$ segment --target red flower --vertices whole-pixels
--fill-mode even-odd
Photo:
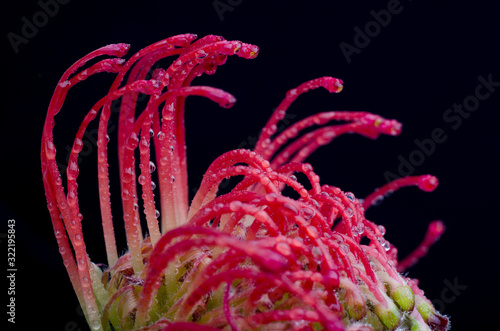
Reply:
[[[365,112],[327,112],[309,116],[278,133],[277,126],[292,102],[304,92],[321,87],[336,93],[342,91],[342,81],[329,76],[309,81],[289,91],[264,128],[254,150],[234,150],[221,155],[210,165],[192,202],[188,203],[184,118],[184,103],[187,96],[196,95],[206,97],[225,107],[231,107],[236,100],[230,93],[211,87],[190,85],[194,78],[204,73],[211,74],[231,55],[252,59],[259,53],[256,46],[211,35],[194,42],[196,35],[187,34],[171,37],[144,48],[126,61],[121,58],[130,46],[123,44],[108,45],[85,56],[68,69],[59,81],[49,107],[43,132],[41,151],[43,180],[52,223],[63,260],[89,325],[96,330],[210,330],[224,328],[234,330],[263,329],[326,330],[447,330],[448,319],[440,315],[417,287],[417,282],[398,273],[415,263],[442,234],[445,226],[439,221],[432,222],[423,243],[403,261],[398,261],[396,248],[384,239],[385,228],[366,219],[364,212],[388,192],[412,185],[431,192],[437,185],[437,179],[430,175],[402,178],[388,184],[362,200],[337,187],[321,184],[311,165],[303,162],[312,152],[341,134],[356,133],[375,139],[381,134],[398,135],[401,129],[400,123]],[[98,116],[98,182],[104,239],[109,267],[102,271],[89,258],[82,230],[82,220],[77,193],[78,159],[87,125]],[[56,150],[53,140],[54,117],[61,109],[69,89],[91,75],[104,71],[118,74],[108,94],[97,102],[85,116],[74,141],[66,171],[66,190],[56,162]],[[119,175],[128,253],[118,258],[114,229],[111,211],[107,146],[107,130],[113,100],[121,99],[118,136]],[[217,195],[221,180],[236,176],[240,181],[229,193]],[[151,79],[145,78],[159,60],[175,54],[179,57],[166,69],[153,69]],[[150,96],[147,105],[137,117],[136,106],[139,93]],[[98,61],[82,70],[87,62],[103,55],[117,56]],[[292,188],[298,198],[283,195],[284,187]],[[147,234],[144,238],[141,219],[147,224]],[[159,199],[155,201],[155,178],[158,185]],[[303,183],[296,180],[295,173],[302,173]],[[330,125],[333,120],[343,124]]]

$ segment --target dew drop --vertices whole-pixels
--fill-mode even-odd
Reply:
[[[176,179],[175,176],[171,176],[171,183],[174,183]]]
[[[385,246],[386,242],[384,238],[382,237],[377,237],[377,240],[381,246],[385,249]]]
[[[339,245],[341,251],[345,254],[348,254],[349,252],[349,248],[346,244],[342,243],[341,245],[340,243],[340,247]]]
[[[355,197],[353,193],[351,192],[346,192],[345,195],[351,202],[354,202],[355,201]]]
[[[156,185],[154,181],[151,181],[151,186],[153,191],[156,187]]]
[[[157,210],[155,210],[155,217],[158,218],[159,218],[160,214],[161,213]]]
[[[230,202],[229,206],[230,210],[234,212],[238,211],[241,207],[242,206],[242,202],[240,201],[235,200],[235,201]]]
[[[52,141],[47,141],[45,145],[45,152],[48,159],[54,159],[56,155],[56,150],[55,146]]]
[[[85,260],[86,259],[82,258],[78,261],[78,267],[80,270],[84,270],[85,268]]]
[[[392,269],[396,269],[394,263],[390,260],[388,260],[387,263]]]
[[[306,230],[309,236],[314,239],[318,238],[319,235],[318,232],[317,228],[313,226],[307,226]]]
[[[149,166],[149,172],[152,173],[156,170],[156,164],[155,166],[154,162],[150,161]]]
[[[372,202],[372,206],[377,206],[381,204],[383,202],[384,198],[382,195],[379,195],[375,197]]]
[[[165,137],[165,133],[161,131],[160,131],[157,136],[159,140],[163,140]]]
[[[97,330],[101,328],[101,322],[100,324],[99,320],[93,320],[91,323],[92,328],[93,330]]]
[[[299,212],[298,211],[296,207],[292,204],[288,202],[286,202],[283,204],[283,208],[284,208],[296,215],[298,215]]]
[[[309,220],[312,219],[315,214],[314,210],[310,208],[306,207],[302,209],[302,215],[305,220]]]
[[[321,251],[318,247],[314,246],[312,249],[312,254],[314,259],[319,263],[321,262],[323,255]]]
[[[360,235],[364,233],[365,229],[365,225],[363,223],[359,223],[358,226],[358,234]]]
[[[293,181],[297,181],[297,177],[295,175],[291,175],[290,177]]]
[[[384,226],[382,225],[378,225],[378,229],[380,232],[383,237],[386,233],[386,230]]]
[[[264,185],[269,185],[270,181],[269,177],[262,177],[260,180],[261,184]]]
[[[283,255],[287,256],[291,254],[291,249],[289,245],[287,243],[283,242],[278,242],[276,246],[276,250]]]
[[[154,130],[152,129],[149,130],[150,137],[153,137],[154,135]]]
[[[345,211],[347,217],[351,218],[352,217],[354,213],[352,209],[351,208],[347,208]]]
[[[199,59],[203,59],[207,57],[208,53],[204,52],[206,51],[200,50],[196,52],[196,58]]]
[[[128,167],[124,169],[123,174],[123,179],[122,179],[124,183],[127,183],[131,181],[134,173],[134,169],[132,167]]]
[[[386,242],[382,245],[384,247],[385,251],[389,251],[391,247],[388,241],[384,241]]]
[[[218,203],[213,206],[213,211],[218,212],[224,207],[224,204],[220,203]]]
[[[134,132],[132,132],[127,140],[126,147],[131,150],[133,150],[138,146],[139,142],[139,140],[136,133]]]
[[[302,170],[305,172],[308,172],[313,170],[313,169],[312,165],[308,163],[304,163],[302,166]]]
[[[137,211],[139,207],[138,204],[134,203],[134,208],[133,206],[134,211]]]
[[[146,182],[146,177],[144,175],[140,175],[138,178],[138,180],[139,184],[144,185]]]
[[[79,246],[83,244],[82,236],[80,234],[76,234],[75,236],[75,240],[74,244],[75,246]]]
[[[337,233],[333,233],[332,235],[332,239],[337,241],[340,242],[344,242],[344,238],[340,235]]]
[[[277,200],[278,196],[274,193],[270,193],[266,195],[265,198],[268,202],[273,202]]]
[[[142,140],[141,138],[139,149],[141,154],[146,154],[149,150],[150,145],[148,140],[147,140],[144,136]]]
[[[83,142],[80,138],[76,138],[74,142],[74,145],[72,149],[75,153],[79,153],[83,148]]]

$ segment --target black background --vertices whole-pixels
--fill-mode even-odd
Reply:
[[[92,50],[110,43],[123,42],[133,44],[130,54],[160,39],[181,33],[214,34],[258,45],[261,53],[255,61],[232,57],[214,76],[206,76],[194,82],[221,88],[235,95],[239,102],[228,111],[199,98],[188,99],[186,114],[190,187],[195,188],[211,161],[225,151],[239,147],[249,147],[287,90],[307,80],[326,75],[344,79],[344,91],[336,96],[317,90],[301,97],[289,110],[296,120],[319,111],[336,110],[365,110],[402,121],[403,133],[398,137],[382,137],[375,141],[355,136],[343,136],[308,158],[324,182],[363,197],[386,182],[384,175],[387,171],[397,174],[399,163],[418,148],[414,141],[429,139],[434,128],[442,129],[447,136],[410,174],[435,174],[440,180],[440,187],[433,193],[423,193],[414,188],[402,190],[368,212],[366,217],[387,227],[386,238],[398,247],[402,257],[420,242],[430,220],[443,219],[448,231],[409,275],[420,279],[420,286],[444,313],[450,315],[454,330],[495,329],[498,296],[497,263],[499,156],[499,88],[454,129],[442,118],[447,109],[474,94],[480,76],[500,82],[499,14],[493,2],[401,0],[399,13],[393,16],[348,63],[339,46],[343,42],[354,45],[355,26],[362,30],[375,19],[369,12],[386,9],[390,1],[272,1],[219,1],[232,4],[232,10],[218,14],[213,1],[73,1],[59,5],[57,13],[50,17],[15,51],[7,36],[12,33],[22,36],[23,18],[31,23],[43,8],[35,1],[10,2],[2,4],[2,102],[0,116],[1,147],[0,204],[2,234],[7,233],[7,219],[16,219],[17,270],[16,287],[16,330],[31,327],[49,327],[53,330],[87,330],[61,260],[51,226],[42,186],[39,156],[40,138],[46,109],[56,83],[68,66]],[[112,74],[99,74],[72,90],[65,108],[56,118],[56,144],[63,162],[82,115],[104,94],[112,81]],[[82,158],[79,191],[87,236],[100,237],[94,154]],[[87,239],[92,261],[105,261],[101,241]],[[6,236],[2,235],[2,268],[7,269]],[[7,302],[7,285],[1,289],[3,311]],[[454,292],[449,289],[449,283],[461,285]],[[8,318],[2,311],[2,322]]]

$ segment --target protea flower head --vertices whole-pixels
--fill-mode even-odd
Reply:
[[[399,262],[396,248],[384,238],[385,228],[365,218],[365,211],[388,192],[412,185],[431,192],[438,184],[436,177],[426,175],[397,179],[362,199],[337,187],[324,184],[305,159],[318,148],[341,134],[357,133],[375,140],[380,134],[397,135],[401,129],[400,123],[366,112],[326,112],[310,116],[279,132],[277,126],[292,102],[303,93],[321,87],[336,93],[342,90],[342,80],[330,77],[316,78],[288,91],[262,131],[254,150],[231,150],[218,157],[208,168],[192,201],[188,202],[184,117],[185,98],[193,95],[205,97],[227,108],[237,100],[230,94],[214,87],[190,85],[196,76],[213,73],[231,54],[250,60],[258,55],[257,46],[210,35],[196,41],[192,33],[168,38],[144,48],[126,61],[121,58],[130,48],[125,44],[108,45],[90,53],[71,66],[60,79],[49,106],[42,137],[41,156],[43,179],[48,206],[60,253],[88,323],[95,330],[380,330],[448,330],[449,320],[440,314],[417,286],[417,281],[400,274],[417,261],[442,234],[445,226],[439,221],[432,222],[421,245],[405,259]],[[82,229],[85,210],[80,210],[77,191],[78,159],[87,126],[98,119],[97,163],[101,218],[107,257],[107,266],[91,262]],[[117,73],[108,94],[95,103],[84,117],[74,140],[65,174],[59,172],[53,138],[55,119],[70,89],[90,76],[102,72]],[[120,99],[118,133],[118,170],[109,170],[107,144],[112,102]],[[111,171],[117,171],[120,179],[123,220],[112,219],[109,180]],[[128,251],[119,257],[114,227],[124,225]],[[227,177],[238,182],[229,193],[218,194],[219,185]],[[151,68],[160,60],[170,56],[178,56],[167,69]],[[148,95],[147,106],[135,112],[139,95]],[[292,197],[283,192],[287,187],[295,192]]]

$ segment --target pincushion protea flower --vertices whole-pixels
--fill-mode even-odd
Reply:
[[[256,46],[211,35],[195,41],[196,35],[186,34],[165,39],[141,50],[126,61],[120,58],[130,49],[126,44],[109,45],[92,52],[78,61],[65,72],[56,88],[48,110],[41,145],[42,172],[48,206],[61,256],[88,323],[95,330],[320,330],[445,330],[449,328],[448,319],[437,312],[415,281],[400,273],[417,261],[440,236],[445,228],[440,221],[433,221],[422,244],[406,259],[398,261],[396,248],[384,239],[385,228],[366,219],[364,212],[388,192],[412,185],[431,192],[437,185],[437,179],[429,175],[402,178],[385,185],[363,200],[337,187],[321,184],[319,177],[304,160],[319,147],[341,134],[356,133],[375,139],[381,134],[398,135],[401,124],[366,112],[327,112],[309,116],[278,133],[277,126],[292,102],[302,93],[321,87],[333,93],[342,91],[342,81],[329,76],[309,81],[289,91],[264,128],[254,150],[232,150],[220,156],[210,165],[192,202],[188,204],[184,118],[184,103],[187,96],[196,95],[208,98],[227,108],[234,104],[235,98],[223,90],[205,86],[189,86],[194,78],[204,73],[211,74],[233,54],[250,60],[259,54]],[[77,195],[78,157],[83,145],[83,136],[90,122],[96,119],[100,111],[97,146],[98,185],[102,222],[108,267],[99,267],[89,259],[82,229],[84,224]],[[53,133],[55,115],[60,111],[69,90],[88,77],[99,72],[118,73],[108,94],[98,101],[85,116],[76,134],[66,170],[66,189],[57,164]],[[121,99],[117,139],[123,216],[128,252],[119,258],[115,240],[114,227],[110,203],[107,133],[112,101]],[[228,194],[218,194],[219,185],[226,177],[240,180]],[[166,69],[151,69],[161,59],[175,55],[179,57]],[[150,96],[141,114],[136,114],[138,95]],[[293,198],[283,193],[286,186],[296,192]],[[112,57],[94,61],[82,70],[87,62],[101,56]],[[155,179],[158,184],[159,199],[155,200]],[[327,124],[333,121],[342,121],[335,125]],[[294,174],[301,174],[299,183]]]

